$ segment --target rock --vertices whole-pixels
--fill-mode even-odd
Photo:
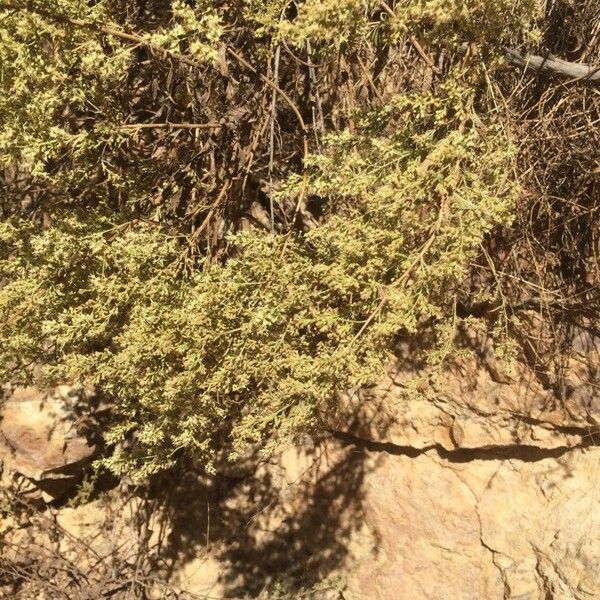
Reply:
[[[515,460],[480,460],[459,464],[443,459],[432,450],[415,457],[387,455],[369,458],[372,464],[363,489],[365,519],[378,542],[371,554],[356,561],[347,571],[350,575],[347,598],[371,598],[379,600],[450,598],[473,600],[492,598],[542,598],[579,599],[600,597],[600,538],[597,527],[600,516],[600,498],[596,493],[600,448],[589,451],[575,450],[558,459],[548,458],[533,462]]]
[[[578,370],[574,365],[570,372],[576,383],[570,384],[570,396],[559,401],[551,391],[545,389],[524,364],[509,382],[498,383],[490,372],[479,367],[474,359],[466,360],[445,370],[436,384],[430,383],[426,393],[419,393],[413,386],[415,374],[404,369],[402,364],[396,365],[390,372],[389,378],[373,388],[360,390],[344,396],[336,413],[326,417],[331,429],[344,431],[364,439],[414,448],[440,447],[446,450],[523,446],[552,449],[585,445],[600,437],[597,384],[582,374],[576,378]],[[427,381],[427,371],[418,374]]]
[[[525,364],[519,364],[509,377],[502,377],[473,358],[461,360],[438,375],[399,362],[390,372],[389,378],[373,388],[346,395],[339,411],[327,419],[340,440],[365,452],[360,504],[371,539],[378,540],[368,552],[348,556],[341,571],[348,575],[345,598],[384,600],[451,598],[465,600],[500,598],[580,600],[600,597],[600,501],[599,486],[600,438],[598,411],[598,359],[595,339],[580,332],[575,353],[566,366],[561,396],[545,386]]]
[[[192,469],[169,480],[145,500],[113,489],[104,500],[73,508],[52,509],[63,532],[59,545],[45,530],[30,546],[52,548],[84,571],[94,598],[115,578],[113,564],[129,565],[119,576],[127,581],[144,566],[150,580],[147,597],[167,597],[167,590],[216,598],[268,598],[268,591],[279,590],[304,600],[425,600],[446,598],[460,600],[600,600],[600,442],[595,415],[598,396],[595,363],[571,364],[562,397],[545,388],[524,364],[508,377],[499,377],[473,361],[466,360],[445,371],[433,386],[433,374],[425,372],[423,389],[414,388],[414,371],[396,367],[381,385],[346,396],[341,409],[327,417],[331,434],[319,443],[303,440],[268,461],[247,458],[244,470],[223,470],[212,483]],[[94,572],[85,571],[84,553]],[[578,355],[590,347],[581,342]]]
[[[101,500],[73,508],[52,509],[61,534],[58,550],[53,536],[39,524],[34,548],[51,548],[90,577],[90,599],[103,591],[112,564],[134,564],[143,555],[153,564],[168,564],[167,571],[153,570],[148,597],[167,597],[167,591],[217,598],[252,598],[279,582],[289,582],[314,591],[284,598],[366,600],[425,600],[447,598],[462,600],[514,599],[533,600],[592,600],[600,597],[600,496],[598,492],[600,447],[565,449],[561,455],[532,456],[529,448],[513,451],[513,458],[498,457],[495,449],[480,452],[475,459],[446,453],[440,448],[418,449],[381,445],[355,438],[352,442],[332,438],[318,446],[307,442],[260,466],[252,479],[248,478],[221,498],[218,493],[208,514],[206,489],[191,482],[184,484],[190,499],[179,497],[177,506],[151,504],[113,489]]]
[[[252,584],[246,572],[270,582],[270,571],[295,574],[296,565],[303,561],[301,581],[306,582],[308,572],[322,580],[337,575],[344,582],[343,597],[347,600],[428,600],[432,598],[480,599],[567,600],[600,599],[600,493],[600,432],[597,426],[597,357],[586,361],[575,360],[568,367],[567,393],[558,398],[523,363],[508,376],[500,377],[473,359],[446,369],[436,381],[434,374],[397,365],[380,385],[345,395],[340,409],[326,418],[333,436],[318,453],[309,446],[286,450],[276,463],[262,466],[262,479],[269,481],[269,509],[258,509],[256,488],[248,482],[242,494],[248,501],[250,551],[224,555],[224,582],[229,571],[243,577],[226,590],[235,596]],[[592,347],[581,344],[577,354]]]
[[[222,553],[213,568],[218,571],[223,597],[247,597],[278,576],[307,584],[338,579],[345,600],[426,600],[444,598],[463,600],[512,599],[535,600],[544,599],[577,600],[600,598],[600,509],[599,480],[600,448],[564,448],[558,456],[553,449],[512,448],[508,459],[494,448],[473,454],[452,454],[441,448],[411,448],[356,439],[331,439],[317,449],[310,445],[288,449],[278,460],[264,466],[220,510],[232,530],[226,539],[235,540],[236,532],[244,531],[244,543]],[[323,590],[302,598],[326,598]]]
[[[60,386],[50,394],[44,393],[36,388],[17,388],[2,406],[0,426],[0,457],[9,469],[25,476],[35,483],[45,494],[47,499],[58,497],[68,492],[78,481],[84,468],[92,459],[96,450],[95,445],[88,440],[79,426],[82,421],[79,406],[86,396],[81,388],[66,386]]]

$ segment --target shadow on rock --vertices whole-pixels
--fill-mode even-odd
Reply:
[[[250,598],[258,596],[275,585],[290,592],[308,589],[334,575],[352,551],[348,541],[354,533],[363,527],[363,482],[366,472],[365,451],[331,438],[316,444],[292,447],[267,462],[260,463],[253,471],[244,474],[222,475],[211,481],[199,477],[191,471],[169,486],[162,482],[155,487],[155,501],[160,504],[169,532],[163,542],[160,555],[168,565],[168,578],[184,564],[197,558],[204,551],[217,559],[219,566],[218,586],[224,598]]]

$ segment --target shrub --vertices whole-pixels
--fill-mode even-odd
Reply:
[[[325,154],[310,157],[308,182],[295,177],[279,194],[306,193],[329,199],[325,223],[306,234],[284,236],[252,231],[234,238],[238,255],[227,262],[184,277],[177,269],[177,242],[159,227],[134,222],[115,223],[100,214],[58,215],[49,230],[37,234],[23,221],[2,224],[2,279],[6,282],[0,292],[0,338],[4,341],[0,361],[27,377],[30,363],[44,361],[48,377],[84,380],[97,385],[116,399],[119,422],[106,438],[115,444],[134,432],[134,450],[125,456],[120,450],[107,463],[117,472],[134,470],[141,477],[171,464],[179,450],[201,457],[209,470],[217,448],[228,448],[234,457],[250,443],[263,442],[268,448],[298,433],[318,428],[320,411],[330,407],[340,389],[375,381],[386,359],[394,336],[400,330],[414,331],[423,318],[436,317],[442,330],[466,264],[487,231],[510,216],[517,188],[503,179],[512,152],[495,127],[465,123],[471,119],[468,91],[449,84],[443,94],[401,96],[384,109],[364,114],[360,131],[330,136]]]
[[[308,38],[326,52],[343,36],[345,61],[385,50],[371,46],[370,31],[381,24],[382,4],[351,1],[300,4],[297,14],[286,13],[283,2],[242,3],[226,14],[217,2],[169,3],[167,11],[148,15],[133,1],[130,12],[118,10],[119,2],[41,1],[22,5],[0,3],[4,23],[0,43],[6,93],[0,100],[0,153],[12,194],[2,199],[5,216],[0,228],[0,374],[5,378],[29,381],[40,364],[46,381],[73,379],[94,384],[114,400],[114,426],[105,437],[116,451],[104,461],[113,471],[142,478],[170,465],[183,453],[199,458],[211,472],[217,456],[239,457],[249,445],[259,444],[266,452],[301,433],[319,431],[323,412],[334,407],[339,391],[378,379],[398,332],[415,332],[424,321],[434,325],[438,341],[428,358],[439,361],[450,349],[456,322],[456,303],[467,266],[491,228],[510,222],[519,188],[512,175],[513,149],[498,114],[481,108],[481,71],[474,62],[453,67],[431,88],[377,92],[375,102],[339,92],[335,64],[321,83],[293,53],[275,78],[271,68],[251,65],[286,37],[300,48]],[[470,31],[477,14],[491,14],[496,37],[515,33],[499,26],[509,8],[507,3],[453,2],[446,12],[435,1],[397,5],[397,25],[439,40],[450,30]],[[264,228],[241,226],[249,209],[271,211]],[[297,127],[316,107],[329,112],[327,120]],[[214,125],[205,126],[234,97],[241,103]],[[528,29],[531,3],[520,3],[514,12]],[[192,121],[174,131],[165,114]],[[153,112],[161,81],[167,88],[159,110]],[[481,20],[479,35],[490,35],[492,25]],[[141,125],[136,129],[142,114],[158,119]],[[308,129],[313,153],[304,154]]]

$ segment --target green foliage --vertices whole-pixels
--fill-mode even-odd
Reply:
[[[149,42],[172,53],[178,54],[182,52],[182,43],[187,43],[190,56],[201,62],[213,61],[217,60],[217,47],[223,33],[219,18],[210,0],[199,0],[193,8],[179,0],[173,0],[171,7],[173,19],[173,23],[170,28],[163,32],[153,34],[147,37]]]
[[[117,108],[110,91],[121,83],[130,60],[131,49],[111,40],[103,47],[99,38],[84,30],[49,20],[33,11],[3,9],[0,2],[0,56],[2,89],[11,91],[0,96],[0,166],[18,162],[21,168],[29,170],[37,177],[49,177],[47,166],[64,154],[67,146],[74,150],[74,162],[79,167],[86,163],[81,159],[95,146],[109,142],[111,136],[104,132],[71,129],[64,110],[82,113],[89,109],[94,114],[116,117]],[[105,18],[105,3],[99,3],[90,8],[86,2],[63,0],[59,2],[40,3],[41,8],[51,8],[58,15],[66,17],[85,17],[91,22]]]
[[[309,39],[329,43],[341,44],[355,38],[359,33],[364,32],[367,24],[368,3],[363,0],[308,0],[299,6],[297,18],[291,22],[283,22],[280,27],[281,34],[295,43],[300,44]]]
[[[449,316],[458,283],[464,274],[466,265],[486,233],[494,226],[510,220],[518,189],[514,182],[506,180],[506,171],[511,161],[512,150],[501,132],[493,125],[483,126],[471,111],[470,91],[449,81],[436,95],[422,94],[400,96],[383,108],[365,115],[358,130],[329,136],[326,153],[309,159],[309,193],[329,198],[331,214],[327,223],[309,233],[307,238],[332,274],[339,268],[339,277],[351,292],[344,301],[365,303],[368,308],[361,311],[363,315],[376,315],[365,332],[367,344],[377,345],[379,341],[401,330],[413,332],[424,318]]]
[[[146,183],[149,179],[143,159],[136,165],[124,165],[120,154],[132,135],[121,128],[125,120],[122,107],[128,100],[127,86],[134,48],[116,35],[101,35],[100,26],[118,33],[126,31],[126,24],[115,21],[118,14],[110,0],[91,3],[78,0],[38,0],[30,3],[0,2],[0,56],[2,89],[11,91],[0,96],[0,166],[17,165],[43,181],[42,185],[52,185],[55,193],[68,193],[86,186],[91,179],[102,182],[106,194],[110,190],[128,198],[129,202],[144,200],[152,191]],[[142,41],[156,52],[186,53],[190,60],[213,63],[223,30],[211,2],[197,2],[194,10],[179,0],[171,2],[171,14],[167,26],[154,30],[139,32]],[[74,20],[84,26],[71,23],[68,19]]]
[[[299,157],[298,132],[282,117],[272,131],[290,139],[294,162],[281,150],[278,168],[285,174],[304,161],[292,176],[281,176],[275,195],[269,182],[278,227],[223,234],[224,261],[188,260],[188,250],[211,225],[219,202],[233,214],[245,187],[271,114],[276,118],[280,97],[257,76],[249,85],[247,63],[237,81],[223,65],[213,68],[219,46],[233,28],[217,2],[174,3],[144,29],[119,18],[113,2],[37,1],[19,10],[0,2],[2,82],[11,92],[0,97],[0,161],[10,169],[25,171],[52,201],[45,204],[44,226],[14,213],[0,224],[0,377],[29,382],[41,364],[46,381],[76,380],[95,385],[115,402],[114,425],[105,437],[115,450],[103,463],[113,471],[143,477],[170,466],[182,452],[201,459],[210,473],[218,456],[234,459],[255,443],[267,451],[301,433],[317,431],[342,390],[377,380],[398,332],[415,332],[423,322],[433,323],[438,340],[428,359],[439,363],[452,348],[456,301],[467,266],[490,229],[510,221],[519,187],[510,176],[513,156],[510,140],[494,115],[477,114],[477,68],[456,69],[430,91],[401,90],[353,111],[329,97],[348,125],[320,138],[315,154]],[[286,2],[242,4],[242,26],[252,30],[244,40],[266,39],[253,48],[257,57],[283,37],[301,47],[306,39],[341,52],[367,44],[382,4],[352,0],[300,3],[295,17],[285,16]],[[195,101],[198,90],[214,86],[219,108],[229,98],[255,97],[260,89],[267,102],[252,122],[224,126],[219,151],[232,149],[231,159],[216,159],[215,138],[192,137],[181,152],[178,141],[146,146],[123,124],[127,114],[151,113],[148,103],[136,113],[140,97],[153,99],[159,92],[150,60],[178,61],[202,74],[190,84],[188,71],[169,68],[165,86],[180,78],[166,93],[165,114],[180,105],[182,118],[203,121],[218,110]],[[398,3],[393,27],[423,28],[435,40],[472,30],[478,36],[512,34],[500,25],[512,5],[525,30],[532,3],[438,1]],[[167,220],[164,215],[186,185],[199,200],[185,216]],[[323,208],[315,227],[302,229],[286,206],[306,207],[309,201]],[[280,82],[293,98],[285,106],[302,101],[300,80],[282,65]],[[202,197],[231,186],[239,198]],[[136,50],[121,33],[135,30]],[[155,156],[164,156],[165,172],[156,170]],[[139,93],[128,92],[127,86],[142,79]],[[209,160],[193,163],[200,152],[209,152]],[[243,151],[239,139],[250,130]]]
[[[395,9],[396,17],[392,25],[396,31],[415,30],[425,34],[427,38],[440,44],[450,46],[462,42],[476,42],[489,44],[515,36],[522,32],[532,35],[535,30],[533,25],[542,12],[539,0],[413,0],[398,3]]]
[[[541,12],[540,0],[412,0],[387,4],[373,0],[305,0],[298,8],[298,15],[294,20],[281,22],[278,29],[288,39],[299,45],[308,39],[337,46],[341,43],[360,40],[374,28],[379,28],[381,22],[388,22],[387,40],[393,43],[397,42],[399,35],[409,32],[423,35],[430,42],[451,47],[464,42],[477,42],[488,45],[520,35],[535,36],[535,23]],[[273,19],[273,27],[278,20]]]
[[[442,323],[467,262],[487,230],[509,218],[517,189],[503,180],[511,150],[495,127],[474,124],[468,91],[449,83],[442,93],[400,96],[382,110],[365,113],[356,132],[345,132],[329,137],[325,154],[309,158],[308,193],[328,199],[329,219],[304,236],[250,232],[236,237],[238,257],[185,278],[177,273],[177,244],[159,228],[134,223],[114,224],[96,213],[77,218],[59,214],[48,231],[35,234],[26,222],[4,223],[1,230],[3,287],[0,291],[0,362],[27,377],[30,362],[44,361],[48,377],[79,379],[99,386],[118,401],[119,422],[106,438],[116,444],[134,434],[134,449],[126,453],[119,449],[106,463],[116,472],[132,471],[143,477],[171,464],[179,450],[201,458],[209,471],[217,448],[225,446],[234,458],[249,445],[262,440],[268,448],[301,432],[318,427],[320,412],[332,407],[338,391],[377,379],[395,334],[401,330],[414,331],[422,318],[435,317]],[[303,181],[291,179],[281,196],[298,193]]]
[[[244,0],[244,17],[253,24],[258,26],[256,30],[257,35],[264,36],[271,34],[278,26],[284,15],[284,13],[289,4],[288,0]]]

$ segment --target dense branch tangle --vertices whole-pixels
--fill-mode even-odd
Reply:
[[[217,152],[231,144],[231,137],[238,138],[240,125],[247,125],[236,116],[242,110],[252,115],[252,120],[259,119],[250,134],[252,149],[249,158],[244,147],[237,149],[238,143],[247,144],[247,140],[239,139],[233,149],[241,158],[243,153],[249,161],[245,166],[228,164],[231,159],[215,159],[215,152],[211,152],[209,166],[211,171],[210,178],[217,178],[211,186],[216,194],[226,179],[230,179],[232,168],[246,174],[233,177],[239,182],[230,191],[238,197],[228,213],[223,215],[236,229],[239,225],[239,220],[250,208],[240,196],[244,196],[250,178],[253,188],[251,195],[256,194],[256,188],[261,186],[261,178],[255,179],[252,164],[256,159],[254,155],[264,133],[261,123],[263,113],[267,111],[260,103],[266,103],[266,97],[253,99],[254,108],[239,105],[214,102],[211,98],[212,91],[202,94],[208,102],[204,104],[197,104],[198,92],[191,87],[208,78],[214,82],[220,80],[219,87],[238,85],[237,81],[230,75],[228,66],[224,68],[210,62],[199,62],[190,54],[163,47],[154,42],[151,35],[129,32],[117,25],[73,17],[48,8],[37,3],[0,2],[0,10],[28,12],[65,27],[72,27],[117,40],[138,49],[145,49],[151,57],[162,59],[158,73],[167,69],[166,83],[170,86],[175,78],[181,88],[185,84],[191,97],[188,106],[195,112],[209,109],[213,116],[221,117],[218,121],[190,122],[183,118],[178,123],[176,119],[163,120],[160,116],[151,122],[140,122],[140,117],[126,115],[121,127],[122,131],[136,135],[138,145],[158,144],[163,145],[181,141],[181,136],[176,132],[187,131],[192,135],[191,142],[197,139],[197,132],[206,131],[209,136],[208,141],[203,144],[204,148],[218,148]],[[249,74],[254,76],[274,92],[279,101],[287,106],[297,125],[293,128],[289,120],[286,124],[288,143],[295,146],[299,140],[302,150],[297,156],[300,166],[308,151],[308,128],[300,110],[290,95],[233,48],[225,45],[222,50],[241,68],[240,74],[243,79]],[[199,218],[203,215],[194,204],[185,212]],[[193,70],[189,76],[178,75],[178,64]],[[144,67],[139,63],[133,63],[132,72],[144,73]],[[174,101],[170,90],[165,90],[165,100],[172,105]],[[284,225],[286,218],[293,221],[294,210],[290,209],[289,215],[281,221],[280,227]],[[148,71],[146,77],[150,83],[155,72]],[[197,228],[193,226],[193,240],[198,240]],[[171,112],[172,108],[159,107],[157,114],[167,110]],[[261,211],[260,205],[256,205],[252,212]],[[300,206],[302,200],[301,196],[295,206]],[[207,69],[212,69],[212,75],[207,75]],[[221,203],[224,209],[228,203]],[[292,155],[298,154],[292,149]]]

